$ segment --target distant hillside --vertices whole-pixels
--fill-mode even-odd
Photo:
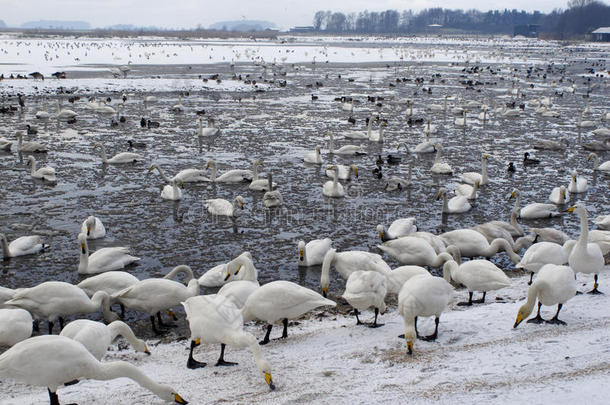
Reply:
[[[92,28],[88,22],[80,21],[66,21],[44,20],[39,21],[34,21],[26,22],[21,25],[21,28],[32,29],[38,28],[47,29],[59,29],[82,30],[88,30]]]
[[[0,20],[0,28],[6,28],[6,24],[5,23],[3,20]]]
[[[253,31],[262,31],[269,28],[274,29],[276,28],[276,24],[272,22],[267,21],[251,20],[240,20],[238,21],[224,21],[215,23],[209,26],[209,29],[214,30],[240,31],[242,32]]]
[[[157,31],[162,30],[161,28],[152,26],[146,26],[148,27],[141,26],[137,26],[130,24],[115,24],[117,25],[113,25],[102,28],[105,30],[130,31]]]

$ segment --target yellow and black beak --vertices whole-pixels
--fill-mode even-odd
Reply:
[[[179,404],[186,405],[184,404],[188,404],[188,402],[182,398],[179,394],[175,393],[174,394],[174,401]]]
[[[151,353],[146,346],[144,351],[147,355],[151,355]]]
[[[81,243],[81,250],[82,254],[86,254],[87,253],[86,249],[86,245],[83,243]]]
[[[520,314],[518,314],[515,322],[513,328],[517,328],[519,324],[523,321],[523,316]]]
[[[98,147],[97,143],[95,146],[94,144],[94,150],[97,149],[97,145]]]
[[[439,192],[437,195],[436,201],[437,200],[439,200],[442,196],[442,192]]]
[[[407,341],[407,352],[410,356],[411,355],[413,354],[413,342],[411,341]]]
[[[299,259],[300,261],[304,261],[304,252],[303,250],[299,250]]]
[[[153,164],[151,167],[150,165],[149,172],[150,172],[154,170],[155,166]]]
[[[226,275],[224,279],[224,281],[227,281],[230,277],[230,272],[227,268],[227,272]]]
[[[195,345],[198,346],[201,344],[201,339],[199,338],[198,337],[195,341]]]
[[[326,299],[328,292],[328,288],[326,287],[322,287],[322,293],[323,297],[325,297]]]
[[[356,168],[354,168],[354,173],[356,177],[357,179],[358,177],[358,169]]]
[[[483,156],[483,159],[487,159],[488,157],[485,153]]]
[[[572,213],[575,209],[575,206],[571,206],[568,210],[568,212]]]
[[[379,232],[379,236],[382,241],[383,241],[384,235],[384,233],[383,232]]]
[[[179,182],[179,187],[182,188],[184,188],[184,185],[182,181]]]
[[[90,236],[90,232],[91,228],[89,227],[87,227],[87,236]]]
[[[509,197],[509,199],[511,199],[515,197],[515,192],[514,191],[512,192],[511,193]]]
[[[275,386],[273,383],[272,376],[270,373],[265,372],[265,380],[269,387],[271,391],[275,390],[276,387]]]
[[[243,266],[241,263],[239,267],[237,270],[234,275],[237,275],[240,271]]]

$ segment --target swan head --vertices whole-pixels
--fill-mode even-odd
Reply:
[[[594,153],[590,153],[588,156],[588,161],[592,160],[593,159],[598,159],[598,156]]]
[[[515,188],[511,193],[509,199],[515,198],[519,196],[520,196],[520,192],[519,190]]]
[[[442,187],[441,187],[438,192],[436,199],[437,200],[441,199],[444,196],[442,195],[446,195],[446,189]]]
[[[86,223],[87,231],[87,236],[90,236],[91,228],[95,226],[95,220],[96,220],[94,216],[89,216],[85,222]]]
[[[189,403],[181,397],[173,388],[165,385],[161,385],[157,390],[153,391],[158,396],[162,399],[169,402],[173,402],[184,405]]]
[[[569,213],[575,213],[580,215],[581,214],[586,214],[586,211],[584,207],[580,205],[574,205],[576,206],[571,206],[568,210]]]
[[[358,178],[358,168],[355,164],[351,164],[349,167],[351,172],[353,172],[356,178]]]
[[[83,233],[79,233],[78,238],[79,243],[81,251],[81,254],[86,255],[87,253],[87,236]]]
[[[513,328],[517,328],[519,324],[531,314],[532,310],[531,308],[526,305],[524,305],[519,308],[515,322],[513,326]]]
[[[27,164],[29,165],[33,165],[35,162],[35,158],[33,156],[30,156],[29,155],[28,160]]]
[[[207,162],[206,169],[209,169],[211,167],[216,167],[216,161],[213,159],[211,159]]]
[[[487,154],[483,154],[482,157],[483,160],[487,160],[488,159],[488,155]]]
[[[304,261],[305,251],[305,242],[302,240],[298,242],[298,247],[299,261]]]
[[[379,236],[382,241],[384,241],[385,229],[383,225],[379,224],[378,226],[377,224],[376,231],[377,231]]]
[[[234,206],[239,206],[240,209],[243,209],[244,207],[244,201],[243,197],[239,196],[237,196],[234,200]]]
[[[315,150],[316,152],[316,154],[320,154],[321,152],[321,148],[320,146],[316,146]]]
[[[149,172],[152,172],[157,166],[153,164],[153,166],[152,164],[149,168]]]
[[[572,181],[576,181],[577,180],[577,176],[578,174],[576,170],[575,169],[572,173]]]

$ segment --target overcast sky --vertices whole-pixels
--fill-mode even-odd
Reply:
[[[267,20],[276,23],[281,29],[296,25],[311,25],[314,13],[319,10],[349,12],[366,10],[373,11],[392,9],[401,11],[407,9],[420,10],[424,8],[434,7],[488,10],[505,8],[532,11],[536,10],[548,12],[556,8],[566,8],[567,0],[394,0],[197,0],[0,0],[2,7],[1,19],[10,26],[17,26],[27,21],[40,20],[76,20],[87,21],[94,27],[102,27],[115,24],[132,24],[140,26],[155,26],[173,28],[181,27],[192,28],[200,24],[205,27],[215,22],[221,21],[247,19]]]

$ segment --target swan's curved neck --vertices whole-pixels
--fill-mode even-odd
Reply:
[[[541,281],[537,280],[528,288],[527,300],[525,304],[523,306],[526,310],[526,317],[530,315],[534,307],[535,302],[538,295],[539,285],[540,287],[540,282]]]
[[[578,240],[578,244],[581,246],[586,246],[588,243],[588,236],[589,232],[588,227],[588,220],[586,212],[583,211],[578,213],[580,220],[581,224],[580,222],[581,233]]]
[[[434,161],[433,163],[435,164],[439,163],[440,159],[441,152],[441,148],[440,145],[437,149],[437,150]]]
[[[335,167],[333,170],[333,187],[335,188],[337,187],[338,179],[338,169]]]
[[[455,272],[459,267],[457,263],[453,260],[449,260],[444,263],[443,268],[443,277],[447,282],[451,283],[451,281]]]
[[[239,256],[233,260],[241,266],[240,272],[242,275],[240,279],[247,281],[257,281],[257,273],[256,269],[250,259],[242,256]]]
[[[79,267],[78,267],[81,272],[85,271],[88,267],[88,260],[89,256],[88,245],[85,238],[85,241],[80,243],[80,258]]]
[[[367,136],[370,138],[372,130],[372,123],[373,119],[372,115],[369,119],[367,126]]]
[[[183,274],[185,283],[187,283],[191,281],[194,277],[194,276],[193,272],[191,268],[185,265],[179,265],[172,269],[167,275],[162,278],[167,279],[174,279],[176,275],[181,274]]]
[[[101,307],[103,314],[105,320],[109,322],[117,318],[116,317],[114,313],[110,310],[109,301],[109,296],[106,292],[102,291],[97,291],[92,297],[88,305],[88,312],[93,312],[97,310]]]
[[[121,321],[114,321],[107,326],[108,331],[110,335],[111,342],[119,335],[123,337],[128,340],[131,345],[135,347],[139,344],[140,340],[136,337],[132,330],[128,325]]]
[[[5,235],[3,234],[1,235],[0,236],[0,242],[2,246],[3,256],[5,259],[10,257],[10,253],[8,245],[8,242]]]
[[[475,199],[476,197],[476,195],[479,185],[478,181],[477,183],[476,181],[472,188],[471,195],[468,197],[471,199]]]
[[[332,249],[325,254],[322,265],[320,283],[322,288],[328,288],[330,281],[329,272],[330,274],[330,268],[333,263],[335,259],[336,253],[337,252]]]
[[[436,256],[430,266],[434,267],[438,267],[448,261],[453,260],[453,255],[452,257],[450,253],[444,252],[442,252]]]
[[[30,161],[31,166],[30,170],[32,177],[36,171],[36,168],[37,164],[36,160],[32,157],[32,159]]]
[[[101,156],[104,163],[107,163],[107,157],[104,145],[103,144],[99,144],[99,147],[101,151]]]
[[[443,193],[443,198],[442,213],[448,213],[449,209],[448,208],[448,201],[446,193],[447,192]]]
[[[520,194],[518,193],[516,193],[515,198],[515,204],[513,210],[514,211],[519,212],[520,204]]]
[[[176,181],[171,180],[170,183],[172,187],[172,193],[174,198],[179,198],[179,195],[180,191]]]
[[[209,162],[212,172],[211,173],[210,179],[213,183],[216,179],[217,171],[217,166],[215,161],[213,160]]]
[[[507,240],[500,238],[498,238],[493,240],[491,244],[488,247],[485,252],[485,257],[489,257],[501,250],[505,251],[509,256],[514,263],[518,263],[521,259],[513,250]]]
[[[99,380],[109,380],[123,377],[128,378],[134,381],[140,386],[149,390],[162,399],[167,400],[168,393],[172,391],[168,386],[155,382],[147,376],[136,367],[124,361],[115,361],[117,362],[99,363],[99,366],[82,377],[84,377]]]
[[[161,178],[167,183],[171,183],[171,179],[170,179],[167,177],[159,166],[155,165],[154,167],[158,172]]]
[[[259,174],[258,169],[259,163],[256,159],[253,163],[253,175],[252,182],[257,181],[258,179]]]

